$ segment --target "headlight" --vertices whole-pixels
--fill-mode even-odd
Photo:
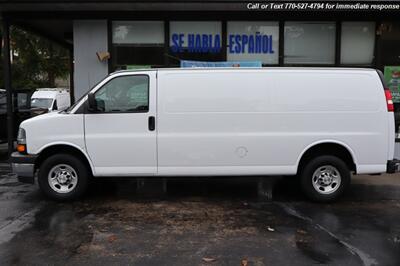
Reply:
[[[24,129],[23,128],[19,128],[17,139],[17,151],[21,153],[26,153],[26,133]]]
[[[17,139],[17,144],[26,144],[26,133],[24,129],[23,128],[19,128]]]

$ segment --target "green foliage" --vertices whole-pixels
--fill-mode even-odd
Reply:
[[[55,78],[67,78],[69,74],[69,55],[68,50],[46,39],[16,27],[12,27],[10,32],[12,55],[12,64],[11,68],[12,74],[12,85],[13,89],[31,89],[33,90],[40,87],[55,87]],[[0,87],[3,87],[3,79],[2,64],[0,67]]]

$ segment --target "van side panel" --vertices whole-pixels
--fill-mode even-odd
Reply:
[[[256,175],[279,174],[295,174],[300,157],[306,149],[315,143],[328,142],[342,143],[351,149],[359,173],[385,172],[389,145],[388,140],[389,128],[384,94],[375,71],[361,70],[311,70],[279,69],[257,70],[242,69],[244,70],[204,70],[158,71],[159,94],[158,101],[158,171],[160,175],[231,175],[252,174]]]
[[[288,129],[297,136],[285,138],[285,143],[293,148],[295,152],[307,143],[328,140],[345,144],[354,155],[357,173],[370,173],[385,172],[388,149],[388,125],[386,103],[383,89],[380,80],[375,71],[356,70],[350,71],[346,70],[340,71],[314,71],[300,70],[293,73],[276,72],[275,81],[277,85],[273,90],[274,110],[282,120],[278,123],[274,124],[274,128],[283,133]],[[278,121],[278,117],[274,117],[273,121]]]
[[[271,110],[271,89],[273,85],[272,76],[266,73],[249,70],[234,71],[230,70],[218,71],[198,71],[188,70],[184,71],[159,72],[158,145],[159,149],[158,168],[160,174],[182,174],[205,175],[223,174],[227,175],[252,174],[260,174],[268,171],[268,162],[274,163],[268,155],[269,126],[264,116]],[[293,165],[275,164],[273,171],[283,173],[294,171]]]

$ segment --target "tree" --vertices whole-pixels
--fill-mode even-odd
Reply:
[[[41,87],[55,87],[55,80],[58,78],[67,78],[69,74],[69,55],[68,50],[54,43],[49,40],[33,34],[18,27],[12,26],[10,30],[10,34],[12,55],[12,64],[11,68],[12,76],[12,85],[13,89],[35,89]],[[3,81],[2,66],[0,63],[0,87],[3,87]]]

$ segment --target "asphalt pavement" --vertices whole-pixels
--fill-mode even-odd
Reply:
[[[280,180],[275,188],[273,201],[262,201],[257,198],[257,185],[251,178],[221,179],[176,179],[167,181],[167,193],[146,195],[137,191],[138,184],[135,179],[127,180],[104,180],[94,182],[83,199],[69,203],[57,203],[44,198],[35,185],[21,184],[11,175],[7,164],[0,164],[0,265],[316,265],[400,265],[400,175],[366,176],[354,177],[352,187],[340,201],[330,204],[318,204],[307,201],[300,192],[297,182],[287,178]]]

